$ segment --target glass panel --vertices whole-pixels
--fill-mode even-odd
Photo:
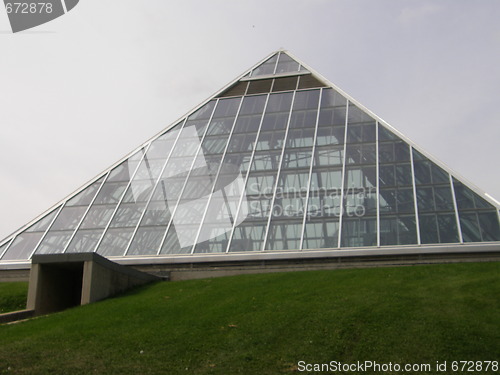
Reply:
[[[42,237],[54,218],[59,209],[56,209],[34,224],[17,236],[3,258],[3,260],[26,259],[32,254]]]
[[[428,215],[429,214],[423,215],[419,214],[419,225],[420,229],[421,243],[423,244],[440,243],[436,215],[432,214]]]
[[[340,208],[341,194],[340,190],[338,191],[333,191],[328,193],[318,192],[311,192],[309,199],[307,213],[307,220],[312,219],[316,217],[324,217],[329,219],[327,220],[335,220],[332,218],[337,218],[337,221],[340,214]]]
[[[410,161],[410,150],[409,145],[402,141],[398,141],[394,142],[381,142],[379,146],[379,163],[400,163],[406,161]]]
[[[303,249],[335,248],[339,247],[338,246],[338,233],[339,225],[338,221],[326,220],[314,220],[306,223],[305,228],[304,236]]]
[[[500,241],[500,227],[497,212],[484,212],[478,213],[479,225],[481,230],[482,240],[485,241]]]
[[[150,197],[166,159],[172,151],[175,141],[179,135],[179,125],[175,129],[168,132],[153,142],[138,169],[133,180],[128,188],[124,197],[110,224],[110,228],[122,227],[124,234],[119,234],[117,230],[111,229],[105,234],[97,252],[104,255],[122,255],[127,247],[129,241]],[[148,211],[150,215],[145,219],[149,222],[158,222],[165,217],[166,210],[165,201],[156,202],[152,201],[150,206],[156,209]],[[164,183],[162,180],[160,186],[160,190]],[[156,160],[156,166],[151,163]]]
[[[454,214],[439,214],[437,217],[438,229],[439,227],[440,241],[442,243],[455,243],[459,242],[458,228],[457,227],[456,218]]]
[[[277,151],[278,152],[256,152],[251,166],[251,171],[261,171],[272,170],[277,171],[280,162],[281,152]]]
[[[415,215],[407,216],[402,215],[397,217],[385,216],[381,216],[380,221],[380,243],[382,246],[387,245],[396,245],[417,244]]]
[[[291,76],[293,77],[276,78],[273,85],[272,90],[274,92],[284,91],[295,90],[297,86],[298,80],[298,76]]]
[[[379,123],[379,141],[387,141],[400,140],[398,136],[397,136],[390,130],[383,125],[384,124]]]
[[[293,150],[287,149],[284,154],[282,165],[282,169],[295,169],[300,168],[309,170],[311,161],[311,150]]]
[[[66,251],[70,253],[79,252],[93,252],[105,228],[109,222],[118,203],[124,194],[125,190],[137,167],[142,158],[144,150],[139,151],[141,152],[136,153],[132,159],[129,159],[113,169],[110,173],[108,178],[98,193],[92,205],[85,216],[80,227],[71,241]]]
[[[388,214],[411,213],[415,213],[415,206],[413,198],[413,188],[402,188],[398,189],[380,189],[380,214],[383,215]]]
[[[417,244],[415,215],[415,207],[411,166],[408,162],[410,159],[410,148],[408,144],[402,141],[390,131],[379,124],[379,161],[381,164],[379,168],[379,174],[380,194],[379,198],[380,210],[380,245],[394,245]],[[436,233],[436,228],[434,224],[434,233]],[[431,238],[433,232],[431,231],[429,235]],[[432,229],[432,223],[428,224]]]
[[[62,253],[65,248],[67,243],[71,237],[75,230],[60,230],[58,231],[51,231],[47,234],[38,248],[35,254],[43,254]]]
[[[104,176],[97,181],[85,189],[77,195],[68,201],[65,206],[88,206],[94,197],[102,183]]]
[[[376,218],[372,218],[344,217],[342,227],[341,247],[377,246]]]
[[[167,227],[161,226],[156,226],[154,227],[140,227],[137,232],[127,254],[128,256],[135,255],[156,255],[160,246],[161,241]]]
[[[338,167],[342,166],[343,162],[343,146],[332,146],[330,147],[320,147],[316,148],[315,153],[315,166],[321,166],[328,167],[326,166]]]
[[[65,253],[74,253],[93,252],[102,234],[103,230],[101,227],[101,229],[85,230],[80,229],[75,235]]]
[[[330,169],[320,170],[314,167],[311,181],[311,190],[320,190],[324,191],[331,190],[340,192],[342,188],[342,169]]]
[[[415,181],[416,185],[435,184],[449,184],[449,177],[448,173],[428,159],[420,153],[413,148],[414,163],[415,175]]]
[[[2,261],[19,260],[28,260],[43,235],[43,232],[34,232],[30,233],[24,232],[17,236],[12,244],[6,252],[2,258]]]
[[[247,221],[235,228],[233,237],[230,246],[229,251],[234,252],[259,251],[261,250],[261,248],[267,222],[257,222]]]
[[[345,204],[344,208],[346,216],[353,216],[362,217],[366,215],[376,215],[377,208],[376,189],[369,189],[366,191],[346,191],[344,199],[345,199]]]
[[[364,143],[375,142],[376,138],[376,129],[375,122],[371,122],[367,124],[350,124],[347,129],[347,138],[349,143],[358,143],[362,142]]]
[[[239,121],[241,121],[248,116],[251,118],[255,116],[259,118],[260,123],[260,117],[263,111],[267,96],[268,95],[259,95],[257,96],[245,97],[241,106],[239,114]],[[252,131],[257,132],[258,122],[256,128],[246,129],[243,131]],[[242,123],[238,122],[238,127],[237,125],[234,130],[242,128]]]
[[[421,244],[440,243],[454,243],[459,242],[455,216],[453,213],[443,214],[419,214],[419,222],[421,238]]]
[[[339,144],[337,145],[343,144],[344,136],[344,127],[329,127],[327,128],[318,128],[316,142],[316,146],[324,146],[328,145],[329,146]]]
[[[251,77],[255,77],[257,76],[264,75],[273,74],[278,56],[278,54],[275,54],[258,67],[254,69],[251,73]]]
[[[421,238],[421,243],[454,243],[459,242],[459,238],[452,192],[448,173],[415,149],[412,149],[413,153],[417,202],[419,214],[419,222]]]
[[[251,221],[261,220],[261,222],[269,216],[280,156],[284,143],[285,128],[288,121],[292,97],[291,93],[270,94],[266,111],[262,123],[262,129],[277,129],[272,132],[261,132],[256,147],[257,150],[263,150],[276,149],[276,152],[257,152],[251,165],[245,192],[246,198],[242,201],[240,210],[235,222],[239,223],[244,221],[248,223]],[[259,231],[252,231],[248,229],[240,230],[236,227],[235,234],[236,242],[233,241],[229,251],[241,251],[244,242],[244,247],[251,249],[260,249],[263,234]],[[248,234],[250,236],[260,236],[248,239],[236,237],[239,235],[243,236]],[[271,174],[261,170],[268,167],[271,168]]]
[[[7,248],[8,244],[9,246],[10,241],[7,242],[3,245],[0,247],[0,259],[1,259],[4,252]]]
[[[60,208],[57,208],[51,212],[27,229],[26,232],[43,232],[47,229],[54,218],[59,209]]]
[[[294,60],[289,56],[285,53],[281,52],[279,56],[278,64],[276,70],[276,74],[292,72],[298,72],[299,70],[299,63]]]
[[[212,195],[206,211],[205,220],[200,228],[195,228],[199,232],[195,248],[195,252],[226,252],[228,237],[233,225],[239,225],[243,220],[241,215],[239,221],[235,220],[239,203],[241,198],[246,204],[246,198],[241,196],[244,194],[244,178],[238,173],[232,176],[228,176],[224,179],[220,177],[217,182],[215,191]]]
[[[266,79],[262,80],[250,81],[248,86],[247,95],[256,94],[266,93],[270,92],[273,85],[273,79]]]
[[[209,102],[199,110],[189,117],[184,126],[165,166],[162,174],[140,223],[136,234],[132,240],[127,255],[152,255],[157,253],[171,217],[171,212],[174,208],[178,200],[190,170],[197,172],[192,174],[194,177],[213,173],[213,168],[217,165],[216,160],[220,162],[220,158],[204,156],[205,152],[217,152],[214,143],[203,151],[200,141],[205,131],[217,137],[230,131],[239,103],[239,98],[221,99],[214,112],[214,102]],[[186,184],[185,194],[192,196],[197,194],[199,186],[195,184]],[[143,210],[142,205],[147,201],[137,202],[137,210]],[[208,124],[209,117],[213,120]],[[138,217],[134,212],[132,217]]]
[[[445,187],[435,187],[417,188],[417,200],[419,212],[438,211],[454,211],[454,207],[453,200],[450,187],[449,186]]]
[[[349,104],[348,117],[348,122],[349,124],[360,123],[370,123],[371,126],[375,126],[374,125],[375,120],[364,111],[353,104]]]
[[[346,180],[345,188],[347,189],[368,188],[372,188],[376,187],[376,167],[351,167],[348,169],[346,168]]]
[[[469,188],[459,181],[453,177],[453,182],[456,196],[457,206],[459,211],[471,209],[493,209],[494,207],[484,199],[474,192]]]
[[[72,233],[79,223],[87,209],[85,206],[65,206],[59,214],[54,222],[47,235],[42,242],[36,253],[39,254],[43,254],[55,252],[59,253],[63,251],[66,244],[61,242],[63,240],[68,240],[70,237],[58,235],[58,231],[63,231]],[[54,246],[55,243],[57,247]]]
[[[241,81],[236,83],[226,90],[221,94],[218,96],[221,97],[240,96],[245,94],[248,85],[248,81]]]
[[[289,250],[300,249],[300,241],[302,229],[302,222],[297,221],[293,222],[289,221],[285,222],[274,222],[274,219],[271,223],[269,230],[268,239],[266,245],[266,250]]]
[[[467,214],[460,214],[460,223],[462,232],[463,242],[481,242],[481,233],[478,221],[477,214],[473,213]]]
[[[134,228],[110,228],[106,233],[98,249],[98,253],[104,256],[119,256],[123,255],[133,234]]]
[[[314,135],[314,128],[306,128],[304,129],[297,129],[289,130],[287,142],[287,148],[293,148],[312,147],[313,143]]]
[[[314,88],[325,87],[326,85],[316,77],[311,74],[306,74],[308,75],[301,75],[299,78],[299,82],[298,89],[303,89]]]

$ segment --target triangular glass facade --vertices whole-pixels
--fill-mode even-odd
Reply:
[[[257,65],[235,82],[171,127],[30,224],[0,243],[0,262],[27,262],[33,254],[96,252],[107,257],[169,256],[179,254],[232,253],[263,251],[369,248],[385,246],[453,244],[472,242],[500,241],[499,211],[492,201],[448,171],[442,164],[432,160],[408,140],[402,138],[390,127],[283,51],[279,51]]]

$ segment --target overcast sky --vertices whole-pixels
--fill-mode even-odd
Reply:
[[[37,216],[187,112],[274,50],[286,48],[444,163],[500,201],[500,177],[498,172],[500,129],[500,1],[428,0],[364,0],[240,1],[82,0],[71,12],[51,22],[25,32],[12,35],[6,12],[0,8],[0,239]]]

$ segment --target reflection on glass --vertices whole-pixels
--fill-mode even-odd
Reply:
[[[303,249],[338,248],[338,235],[339,225],[338,221],[333,221],[329,219],[327,220],[312,220],[307,222],[305,226]]]
[[[272,221],[269,228],[268,239],[266,243],[266,250],[289,250],[300,249],[300,242],[302,227],[302,221],[297,221],[293,222],[289,221],[285,222],[276,222]]]

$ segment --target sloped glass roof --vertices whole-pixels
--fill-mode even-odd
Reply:
[[[471,242],[500,241],[499,209],[479,192],[395,132],[392,128],[308,70],[286,52],[280,51],[255,67],[220,94],[199,107],[141,148],[90,182],[59,205],[0,243],[0,262],[28,261],[33,254],[81,252],[96,252],[108,257],[137,257],[185,254],[229,253],[265,251],[365,248],[387,246],[449,244]]]

